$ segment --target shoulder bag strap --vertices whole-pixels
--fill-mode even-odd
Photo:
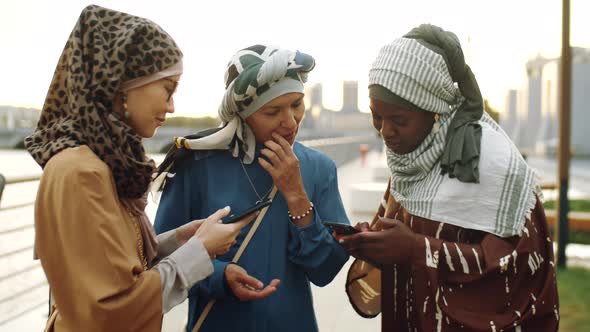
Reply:
[[[237,263],[239,259],[245,250],[260,224],[265,215],[267,211],[271,205],[270,205],[262,209],[256,220],[249,231],[244,240],[238,249],[232,260],[233,263]],[[215,303],[215,299],[211,299],[207,304],[199,317],[195,326],[191,332],[198,332],[204,321]],[[268,197],[272,200],[277,192],[277,187],[273,185],[273,187]]]

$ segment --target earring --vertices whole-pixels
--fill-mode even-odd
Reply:
[[[124,110],[124,117],[127,121],[129,119],[131,115],[128,111],[127,108],[128,108],[127,101],[128,98],[126,94],[122,94],[124,95],[121,95],[121,99],[123,103],[122,105]]]
[[[434,118],[435,123],[433,125],[433,130],[432,128],[433,133],[438,133],[438,132],[440,129],[440,115],[437,113],[435,113]]]

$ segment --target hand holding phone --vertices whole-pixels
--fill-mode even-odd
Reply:
[[[225,224],[229,224],[234,223],[257,211],[258,211],[272,203],[272,199],[267,199],[247,209],[246,210],[236,214],[232,214],[224,219],[223,218],[223,223]]]
[[[355,234],[360,232],[359,230],[348,224],[331,222],[324,222],[322,223],[332,231],[330,232],[336,233],[336,234],[341,236],[346,235],[350,235]]]

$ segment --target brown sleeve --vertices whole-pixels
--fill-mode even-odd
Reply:
[[[89,163],[85,160],[62,159],[47,165],[39,189],[35,211],[36,244],[35,248],[47,276],[59,315],[56,321],[56,329],[94,331],[160,331],[162,312],[161,283],[158,271],[150,270],[144,272],[137,251],[137,241],[130,220],[126,219],[120,207],[109,170],[104,164]]]
[[[507,268],[509,261],[528,254],[527,252],[516,252],[519,238],[514,241],[503,239],[491,234],[487,234],[480,243],[474,244],[468,244],[438,239],[431,236],[418,235],[419,239],[418,244],[414,252],[413,264],[430,268],[434,268],[443,273],[446,279],[455,281],[476,280],[484,276],[488,273],[494,271]]]

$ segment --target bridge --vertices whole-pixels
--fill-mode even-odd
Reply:
[[[165,126],[158,129],[154,137],[148,139],[144,139],[144,145],[148,153],[166,153],[173,143],[175,137],[185,136],[199,131],[206,128],[174,127]],[[374,136],[374,130],[344,130],[339,128],[327,129],[315,129],[301,128],[297,136],[297,141],[303,141],[330,138],[349,136]],[[0,149],[24,149],[24,139],[33,132],[34,128],[6,128],[0,127]]]
[[[183,136],[196,132],[201,129],[181,127],[162,127],[157,131],[155,136],[149,139],[145,139],[144,142],[147,151],[151,153],[163,153],[167,151],[168,147],[172,144],[174,137]],[[34,131],[34,128],[10,128],[0,127],[0,149],[24,149],[24,139]]]

